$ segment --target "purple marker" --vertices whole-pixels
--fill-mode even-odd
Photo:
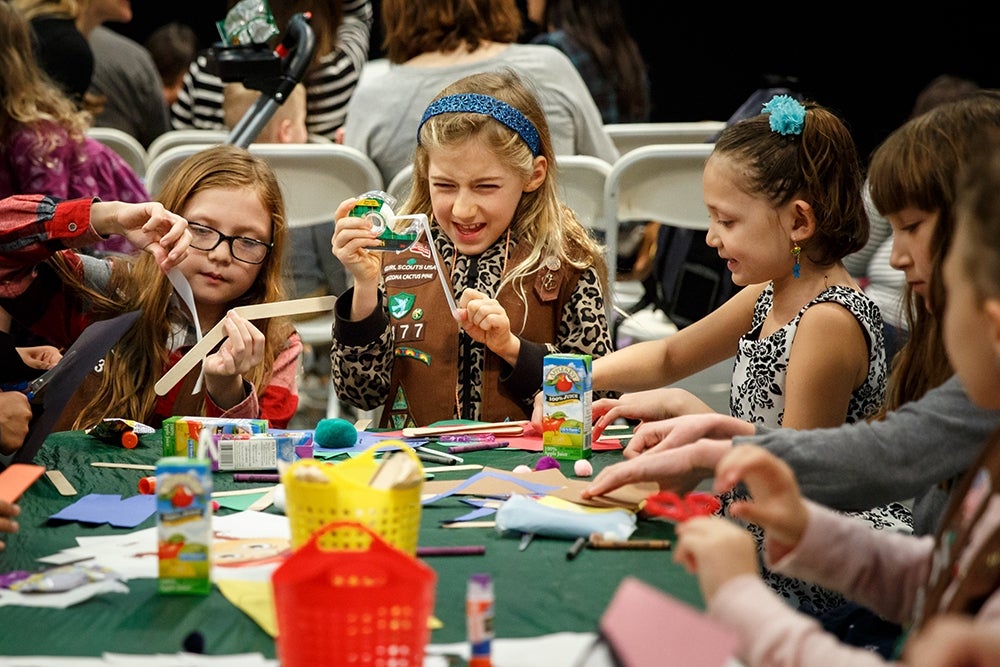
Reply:
[[[420,557],[441,556],[484,555],[487,548],[483,545],[464,545],[462,546],[443,546],[437,547],[431,546],[421,547],[417,546],[416,556]]]
[[[239,482],[280,483],[280,474],[258,473],[233,473],[233,481]]]
[[[456,445],[448,447],[448,452],[454,454],[473,451],[488,450],[506,447],[510,443],[507,441],[500,441],[496,442],[484,442]]]

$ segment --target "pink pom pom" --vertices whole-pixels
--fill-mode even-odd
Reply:
[[[539,471],[556,468],[557,470],[560,466],[557,460],[550,456],[543,456],[536,462],[534,470]]]
[[[593,473],[593,467],[590,461],[586,459],[579,459],[574,464],[574,471],[577,477],[590,477]]]
[[[529,473],[533,471],[528,465],[524,464],[520,464],[514,468],[512,472],[517,473]]]

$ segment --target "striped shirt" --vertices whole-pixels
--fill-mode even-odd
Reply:
[[[344,20],[337,31],[337,48],[319,58],[319,66],[306,76],[305,82],[307,93],[307,127],[310,134],[321,135],[335,142],[335,132],[344,123],[347,105],[358,81],[361,70],[367,59],[373,19],[371,0],[344,0]],[[203,52],[190,66],[177,100],[171,107],[171,124],[174,129],[203,129],[226,130],[222,108],[224,83],[219,77],[206,71],[207,58]]]

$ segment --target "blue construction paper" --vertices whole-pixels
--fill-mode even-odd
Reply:
[[[346,454],[353,456],[364,452],[374,446],[378,446],[385,440],[400,440],[409,446],[416,448],[428,443],[429,439],[423,438],[416,439],[410,438],[404,438],[397,435],[364,431],[360,431],[355,446],[343,448],[327,448],[313,445],[313,456],[318,459],[327,459]],[[399,447],[386,447],[386,451],[391,451]]]
[[[130,528],[137,526],[156,512],[156,499],[154,495],[138,495],[123,500],[120,495],[100,494],[89,494],[48,518],[53,519],[99,524],[108,523],[112,526]]]
[[[141,494],[122,499],[115,510],[112,517],[107,522],[116,527],[131,528],[137,526],[155,513],[156,509],[156,496]]]
[[[493,507],[480,507],[465,514],[446,521],[446,523],[450,523],[459,522],[479,520],[493,515],[497,512],[497,508]]]

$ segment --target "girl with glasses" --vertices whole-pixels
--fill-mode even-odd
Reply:
[[[209,148],[188,158],[175,170],[158,195],[159,204],[92,203],[90,199],[59,202],[39,194],[0,201],[0,303],[18,321],[57,346],[68,346],[90,322],[141,309],[140,319],[85,380],[70,401],[55,430],[88,428],[105,417],[131,418],[158,428],[164,418],[175,415],[268,419],[273,427],[285,427],[297,408],[296,376],[301,343],[288,321],[275,319],[249,321],[229,311],[238,306],[285,299],[281,258],[287,235],[283,199],[274,173],[264,161],[241,148],[226,145]],[[196,341],[196,326],[204,334],[224,319],[226,339],[165,396],[155,396],[154,384]],[[121,234],[145,251],[134,256],[99,259],[76,252],[111,233]],[[164,271],[174,265],[189,283],[199,319],[195,323]],[[205,375],[199,392],[191,394],[202,369]]]

